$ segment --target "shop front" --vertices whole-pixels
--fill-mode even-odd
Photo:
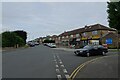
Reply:
[[[100,37],[98,36],[91,36],[93,37],[86,38],[82,37],[84,38],[81,38],[81,42],[84,44],[81,45],[85,46],[89,44],[95,44],[93,45],[100,44]]]

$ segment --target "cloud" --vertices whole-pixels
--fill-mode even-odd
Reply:
[[[102,3],[96,2],[90,2],[92,3],[86,2],[71,2],[73,3],[67,2],[60,2],[62,3],[56,2],[19,2],[5,2],[4,4],[3,2],[2,9],[3,9],[2,12],[3,16],[2,21],[4,31],[5,30],[24,30],[28,32],[28,40],[36,37],[45,36],[49,34],[51,35],[58,34],[59,34],[65,31],[71,30],[82,27],[86,25],[88,25],[96,23],[100,23],[104,25],[107,25],[107,14],[106,12],[107,6],[105,2],[100,2]]]
[[[2,2],[106,2],[110,0],[108,0],[2,0]],[[116,1],[117,1],[118,0],[116,0]]]

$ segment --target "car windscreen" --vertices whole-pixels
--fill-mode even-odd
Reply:
[[[93,47],[89,45],[86,46],[84,46],[83,49],[91,49]]]

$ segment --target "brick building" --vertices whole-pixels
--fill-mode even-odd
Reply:
[[[65,32],[59,35],[58,38],[60,39],[59,42],[60,43],[65,46],[74,45],[76,46],[76,48],[82,47],[88,44],[105,44],[105,42],[101,39],[104,38],[105,40],[105,36],[111,35],[113,35],[108,33],[118,34],[117,33],[117,31],[115,29],[107,27],[103,25],[99,24],[95,24],[95,25],[86,26],[82,28],[77,29],[70,31]],[[115,42],[114,44],[111,44],[111,46],[114,46]],[[113,43],[114,41],[114,39],[116,38],[113,38]],[[110,37],[114,37],[115,36],[110,36]]]
[[[64,46],[69,47],[72,45],[75,45],[76,48],[79,48],[89,44],[107,44],[109,48],[110,47],[117,47],[118,42],[117,44],[118,40],[120,44],[120,34],[119,37],[119,41],[118,39],[117,30],[116,30],[112,28],[110,28],[100,24],[95,24],[93,25],[85,26],[82,28],[77,29],[69,31],[64,32],[57,36],[58,35],[49,36],[41,38],[40,39],[40,43],[42,43],[45,39],[54,40],[55,40],[55,43],[60,46]]]

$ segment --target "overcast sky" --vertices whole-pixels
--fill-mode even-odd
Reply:
[[[86,25],[90,25],[98,23],[103,25],[108,26],[107,17],[107,11],[106,13],[107,7],[107,3],[105,2],[3,2],[2,5],[2,29],[3,31],[10,30],[10,31],[17,30],[23,30],[27,32],[28,34],[28,39],[26,40],[31,40],[36,38],[38,37],[42,37],[48,35],[58,35],[63,32],[83,27]]]

